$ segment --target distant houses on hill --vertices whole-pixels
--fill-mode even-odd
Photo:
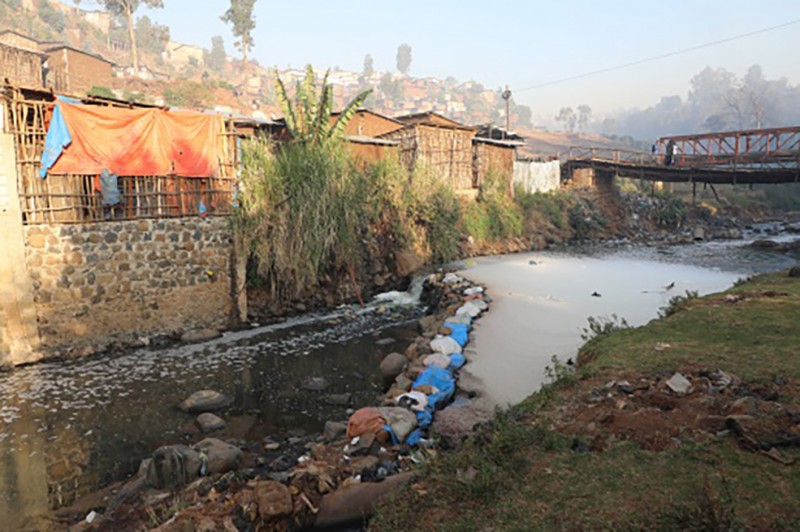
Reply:
[[[55,91],[70,95],[84,95],[94,87],[110,87],[112,79],[114,63],[100,55],[88,53],[61,42],[41,42],[14,30],[0,31],[0,77],[13,84],[31,88],[49,88]]]

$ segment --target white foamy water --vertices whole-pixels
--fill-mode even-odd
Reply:
[[[470,360],[469,371],[483,381],[488,395],[497,404],[514,404],[539,389],[545,378],[545,369],[554,354],[563,360],[574,356],[582,343],[581,332],[588,324],[588,317],[610,316],[615,314],[633,326],[643,325],[657,316],[660,308],[666,306],[671,297],[690,291],[706,294],[727,289],[741,274],[715,269],[614,255],[595,257],[577,257],[552,253],[526,253],[478,259],[472,267],[465,268],[462,273],[473,281],[487,285],[489,293],[494,300],[490,311],[477,322],[474,341],[468,354]],[[671,290],[664,289],[674,282]]]

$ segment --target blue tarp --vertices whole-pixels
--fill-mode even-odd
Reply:
[[[64,148],[70,144],[72,140],[69,130],[65,121],[59,105],[56,104],[46,137],[41,162],[40,176],[42,179],[46,178],[48,170],[54,165],[60,156]]]

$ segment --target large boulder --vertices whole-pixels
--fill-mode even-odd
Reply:
[[[493,409],[488,402],[480,400],[474,401],[458,401],[436,413],[432,427],[447,447],[454,448],[459,446],[466,438],[470,436],[478,425],[490,421],[493,416]]]
[[[215,474],[222,473],[238,468],[242,455],[242,451],[237,447],[215,438],[206,438],[195,445],[194,448],[198,453],[205,456],[206,464],[206,470],[205,474]]]
[[[254,497],[257,505],[260,518],[265,523],[271,523],[285,519],[291,516],[293,512],[293,506],[291,494],[289,490],[284,484],[274,481],[260,481],[256,483],[254,490]]]
[[[193,413],[208,412],[219,410],[228,406],[231,402],[230,398],[219,392],[212,390],[204,390],[193,393],[177,406],[185,412]]]
[[[159,489],[166,488],[173,489],[184,485],[198,478],[202,462],[198,452],[184,445],[171,445],[158,448],[154,453],[150,462],[147,467],[146,479],[148,485]]]
[[[413,472],[406,472],[386,478],[381,482],[372,483],[368,482],[353,484],[324,496],[319,507],[315,523],[315,528],[320,528],[341,526],[350,523],[362,523],[365,518],[372,515],[377,502],[397,488],[411,481],[413,477]]]
[[[383,359],[380,365],[380,369],[384,383],[389,384],[395,380],[403,371],[409,361],[405,355],[398,353],[390,353]]]

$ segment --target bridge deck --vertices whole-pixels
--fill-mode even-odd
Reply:
[[[710,168],[699,168],[668,166],[653,164],[641,164],[609,160],[598,158],[587,159],[570,159],[563,164],[567,169],[588,168],[613,173],[618,176],[652,181],[667,182],[692,182],[718,184],[770,184],[796,182],[800,182],[800,168],[739,168],[735,169],[726,167]]]

